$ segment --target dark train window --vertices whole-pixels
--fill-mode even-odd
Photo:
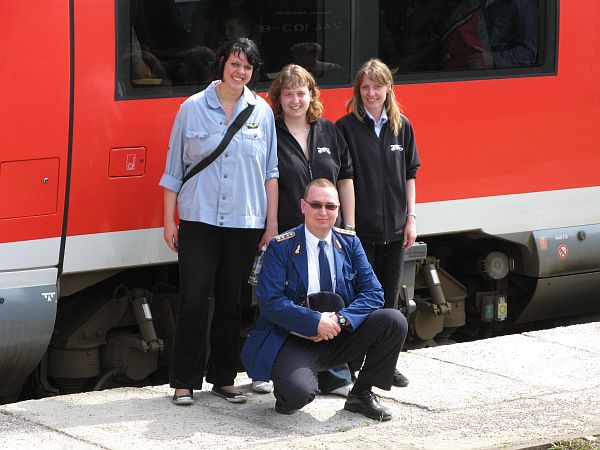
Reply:
[[[263,61],[258,89],[266,89],[281,66],[293,62],[303,66],[314,74],[320,86],[348,86],[355,70],[368,58],[379,57],[392,68],[398,82],[515,76],[542,73],[553,73],[555,69],[557,0],[117,0],[117,99],[162,96],[185,96],[204,88],[214,77],[215,54],[225,40],[242,36],[252,38],[259,47]]]
[[[347,85],[351,80],[351,8],[347,0],[169,0],[118,0],[117,5],[117,68],[117,98],[187,95],[204,87],[214,78],[213,66],[218,49],[226,40],[238,37],[249,37],[257,43],[263,60],[258,89],[266,89],[278,71],[286,64],[294,62],[303,66],[313,73],[320,85]]]
[[[508,73],[527,74],[532,68],[542,68],[551,73],[554,69],[554,43],[555,30],[551,22],[555,21],[556,3],[542,0],[411,0],[400,2],[393,0],[381,0],[379,8],[379,55],[398,74],[439,72],[446,78],[454,72],[477,71],[485,76],[485,71],[494,71],[500,77]],[[549,10],[548,3],[554,4],[554,8]],[[497,69],[510,69],[503,72]]]

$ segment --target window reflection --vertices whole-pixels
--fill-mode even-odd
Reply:
[[[538,0],[407,0],[400,2],[393,0],[382,0],[380,4],[380,56],[399,72],[417,72],[525,67],[538,63],[539,27],[540,10]]]
[[[303,66],[313,74],[321,86],[349,84],[353,75],[352,70],[363,62],[355,59],[378,56],[398,74],[448,72],[541,66],[544,62],[540,50],[545,44],[540,28],[540,17],[545,17],[546,0],[280,0],[118,0],[122,36],[119,40],[119,88],[126,93],[145,92],[149,88],[165,95],[196,91],[214,79],[215,54],[224,40],[249,36],[259,47],[263,61],[260,77],[264,88],[283,66],[292,62]],[[363,30],[362,39],[353,38],[354,30]],[[353,8],[364,13],[352,15]]]

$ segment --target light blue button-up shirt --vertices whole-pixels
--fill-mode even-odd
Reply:
[[[159,185],[178,193],[178,214],[181,219],[200,222],[217,226],[237,228],[264,228],[267,214],[267,203],[265,181],[278,176],[277,146],[274,119],[271,109],[263,98],[256,96],[247,87],[234,107],[230,124],[248,104],[256,104],[251,116],[234,136],[228,146],[216,160],[182,186],[183,177],[200,161],[211,153],[221,141],[228,127],[225,123],[226,114],[219,101],[216,91],[218,80],[210,84],[207,89],[190,97],[181,105],[172,129],[164,174]]]
[[[380,136],[380,133],[383,126],[385,122],[387,122],[388,118],[387,113],[385,107],[383,107],[379,122],[376,122],[373,116],[365,108],[365,112],[374,122],[374,130],[378,137]]]

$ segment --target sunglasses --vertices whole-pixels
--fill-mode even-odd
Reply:
[[[324,208],[329,211],[335,211],[339,206],[339,204],[327,203],[323,203],[315,201],[313,202],[305,200],[304,200],[306,203],[310,205],[312,209],[319,210],[323,208]]]

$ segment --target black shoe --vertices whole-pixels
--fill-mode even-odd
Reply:
[[[299,410],[297,409],[289,409],[285,408],[280,405],[279,401],[276,401],[275,407],[275,411],[280,414],[287,415],[291,415],[297,412]]]
[[[215,395],[225,399],[229,402],[234,403],[244,403],[247,401],[247,397],[243,393],[239,392],[228,392],[217,386],[213,386],[212,390],[211,392]]]
[[[172,402],[177,405],[185,405],[185,406],[193,404],[194,401],[193,396],[193,390],[189,389],[187,393],[181,395],[177,395],[176,393],[173,395]]]
[[[373,420],[384,421],[389,421],[392,417],[391,412],[384,406],[380,404],[376,395],[370,391],[367,391],[357,394],[350,392],[346,400],[344,407],[345,410],[353,412],[358,412]]]
[[[393,384],[395,386],[400,387],[404,387],[408,386],[409,382],[409,380],[402,374],[396,369],[394,369]]]

